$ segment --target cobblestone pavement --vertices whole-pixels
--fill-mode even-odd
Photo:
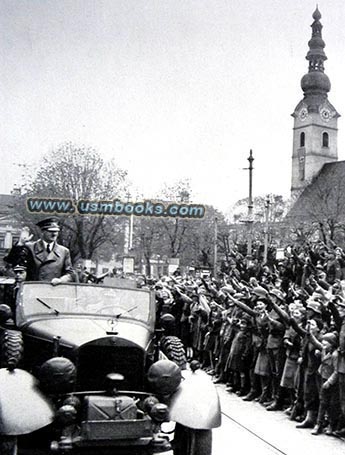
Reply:
[[[255,402],[245,402],[234,394],[227,393],[224,385],[216,385],[220,397],[223,416],[221,427],[213,431],[213,455],[248,454],[262,455],[266,454],[307,455],[345,455],[345,442],[334,437],[323,435],[313,436],[310,429],[295,429],[296,422],[290,421],[286,415],[280,411],[269,412],[261,405]]]

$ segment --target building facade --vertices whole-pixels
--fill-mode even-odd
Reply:
[[[15,196],[11,195],[4,194],[0,194],[0,265],[4,265],[2,259],[8,252],[12,245],[18,241],[20,234],[20,224],[17,220],[15,214],[15,209],[14,204],[15,200]]]

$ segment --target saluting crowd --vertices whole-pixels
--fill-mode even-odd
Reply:
[[[328,435],[345,436],[345,252],[333,243],[316,242],[302,247],[287,247],[283,259],[264,264],[257,260],[249,261],[235,247],[231,252],[231,256],[223,271],[214,277],[182,274],[177,270],[172,276],[164,276],[157,280],[141,277],[140,285],[156,290],[157,317],[166,330],[180,337],[190,359],[198,360],[202,368],[214,377],[214,382],[226,384],[229,393],[235,393],[244,400],[260,402],[269,411],[283,411],[292,420],[296,420],[296,428],[311,428],[314,435],[324,432]],[[26,279],[49,281],[55,286],[68,281],[98,282],[106,276],[94,277],[82,270],[73,271],[68,249],[56,243],[60,227],[55,219],[49,218],[36,223],[41,231],[41,238],[34,242],[27,228],[23,229],[18,242],[4,259],[13,267],[17,284]]]
[[[340,437],[345,436],[345,252],[334,244],[327,246],[321,241],[304,247],[286,249],[284,258],[264,266],[258,261],[250,262],[235,248],[225,271],[215,277],[183,276],[177,272],[172,276],[167,276],[152,284],[156,292],[158,317],[170,312],[175,316],[175,332],[182,340],[190,358],[197,359],[205,370],[214,377],[214,383],[226,383],[228,393],[235,393],[245,401],[257,401],[269,411],[284,411],[289,419],[296,420],[296,428],[311,428],[314,435],[322,433]]]

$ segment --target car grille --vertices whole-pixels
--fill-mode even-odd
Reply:
[[[77,378],[77,391],[96,390],[100,390],[104,389],[106,375],[110,373],[119,373],[123,375],[125,379],[118,387],[123,390],[143,390],[144,378],[144,368],[145,354],[142,349],[131,346],[127,347],[121,346],[113,346],[87,345],[80,348],[78,357],[77,368],[78,373]]]

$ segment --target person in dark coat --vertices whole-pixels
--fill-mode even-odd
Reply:
[[[319,395],[321,380],[318,370],[321,359],[320,351],[316,349],[315,344],[310,341],[309,334],[310,332],[317,340],[321,337],[320,333],[323,325],[321,320],[316,317],[307,321],[306,330],[299,328],[298,333],[305,333],[304,345],[302,349],[302,357],[301,361],[304,366],[304,382],[303,389],[306,414],[304,421],[295,426],[298,428],[313,428],[316,422],[317,413],[319,405]],[[311,304],[309,302],[306,310]],[[315,311],[316,316],[317,316],[317,311]]]
[[[327,279],[327,283],[334,284],[337,279],[340,280],[342,277],[341,266],[337,256],[336,256],[335,252],[331,251],[328,255],[326,266]]]
[[[247,314],[241,316],[239,323],[239,330],[236,334],[233,340],[227,362],[227,369],[233,374],[233,386],[231,390],[236,390],[237,395],[244,396],[248,392],[250,360],[252,343],[252,335],[251,331],[252,325],[252,318]]]
[[[282,409],[283,405],[283,393],[280,387],[280,383],[284,367],[285,359],[285,350],[283,340],[286,326],[284,324],[283,319],[272,310],[270,313],[267,313],[269,332],[267,343],[267,351],[269,359],[270,369],[272,376],[272,393],[274,401],[271,405],[267,407],[268,412]],[[279,289],[272,289],[270,292],[270,300],[275,302],[278,305],[285,309],[285,296]]]
[[[319,435],[323,430],[324,420],[327,412],[329,425],[325,434],[332,435],[337,426],[340,411],[339,400],[338,375],[338,353],[337,349],[338,341],[338,335],[332,331],[323,335],[321,342],[310,333],[310,340],[321,353],[321,363],[319,371],[321,377],[320,398],[316,424],[312,432],[313,435]]]
[[[18,243],[13,246],[5,261],[13,265],[24,265],[27,269],[27,281],[50,281],[52,285],[74,281],[74,271],[72,267],[69,249],[57,244],[57,238],[60,230],[56,218],[48,218],[41,221],[37,224],[41,231],[41,238],[33,243],[31,240],[34,235],[30,235],[29,229],[25,226],[22,230]]]
[[[339,336],[338,362],[337,365],[338,380],[339,394],[339,402],[341,411],[341,415],[339,421],[340,427],[335,431],[335,435],[342,437],[345,437],[345,303],[342,297],[336,296],[329,302],[328,307],[332,314],[335,322],[336,328],[338,330]]]
[[[270,401],[270,396],[269,392],[271,383],[271,373],[267,349],[267,340],[269,332],[269,329],[267,313],[267,301],[263,298],[268,295],[266,290],[260,287],[255,287],[253,293],[261,300],[257,300],[253,309],[239,300],[235,299],[230,295],[229,297],[233,302],[237,306],[252,317],[254,319],[253,342],[253,349],[257,351],[258,353],[255,364],[254,373],[260,377],[261,389],[261,394],[258,398],[258,401],[262,404]]]

